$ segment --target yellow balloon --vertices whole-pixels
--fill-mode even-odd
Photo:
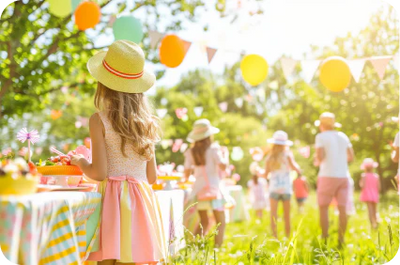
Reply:
[[[72,5],[71,0],[48,0],[49,4],[49,12],[55,16],[62,18],[63,18],[71,14],[72,12]]]
[[[255,86],[263,82],[266,78],[268,74],[268,65],[265,59],[262,57],[258,55],[254,54],[249,54],[251,55],[246,55],[241,62],[240,66],[243,78],[246,82],[253,86]]]
[[[333,56],[326,59],[322,64],[320,71],[320,80],[323,85],[328,89],[334,92],[339,92],[347,88],[350,83],[351,79],[351,74],[350,69],[345,59],[341,57],[337,56]]]

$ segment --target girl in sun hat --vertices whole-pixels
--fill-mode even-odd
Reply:
[[[391,157],[393,162],[398,163],[398,170],[396,175],[395,178],[397,185],[398,193],[400,194],[399,175],[400,170],[399,155],[399,132],[398,132],[395,137],[394,141],[392,145],[392,152]],[[398,117],[392,117],[392,121],[397,122],[395,123],[399,124],[400,119],[400,113]]]
[[[224,214],[226,199],[225,192],[221,186],[219,174],[219,170],[225,171],[229,161],[229,155],[226,147],[222,147],[212,143],[212,135],[217,134],[220,130],[215,127],[206,119],[200,119],[193,124],[193,129],[188,135],[187,140],[192,143],[192,147],[184,153],[185,159],[184,165],[185,169],[184,174],[184,180],[188,179],[192,172],[196,178],[196,180],[192,187],[192,191],[189,195],[186,201],[194,200],[198,201],[197,208],[200,218],[200,222],[202,227],[198,227],[196,234],[203,234],[207,233],[209,223],[208,210],[212,210],[217,223],[219,222],[218,233],[215,237],[215,246],[218,247],[222,245],[223,241],[225,226],[225,214]]]
[[[155,81],[154,74],[144,70],[145,57],[141,48],[135,43],[124,40],[113,42],[107,51],[103,51],[98,53],[90,59],[87,65],[89,71],[98,82],[95,97],[95,105],[99,111],[91,116],[89,123],[90,135],[92,143],[93,156],[91,162],[80,156],[73,156],[72,164],[79,166],[88,177],[101,182],[99,188],[103,198],[101,208],[100,233],[98,239],[99,250],[90,254],[88,260],[96,261],[100,264],[130,263],[141,264],[155,263],[165,261],[167,251],[159,205],[156,197],[150,185],[156,181],[155,143],[160,140],[160,130],[158,118],[154,115],[143,93],[152,87]]]
[[[377,203],[379,202],[379,198],[380,184],[379,175],[374,173],[374,169],[378,167],[378,163],[374,161],[374,160],[370,158],[365,158],[360,168],[365,171],[363,172],[360,182],[360,186],[362,189],[361,193],[360,200],[361,201],[366,203],[368,208],[369,216],[370,221],[373,228],[377,228],[378,224],[377,217]]]
[[[265,166],[265,177],[269,177],[269,192],[271,216],[271,226],[274,237],[277,237],[277,223],[276,225],[278,202],[281,200],[283,204],[284,211],[285,229],[286,236],[290,237],[290,201],[292,193],[292,181],[290,175],[291,170],[295,170],[301,176],[301,171],[293,156],[292,152],[290,152],[289,147],[293,145],[292,141],[288,140],[288,136],[286,132],[282,131],[276,131],[271,139],[266,140],[269,143],[273,145],[269,155],[267,156]]]

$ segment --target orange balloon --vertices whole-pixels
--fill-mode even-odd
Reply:
[[[159,55],[161,63],[167,66],[167,67],[174,68],[180,65],[182,62],[185,56],[186,52],[185,45],[184,41],[179,38],[178,36],[174,35],[167,35],[162,39],[159,51]]]
[[[75,11],[75,24],[78,26],[79,30],[85,30],[90,28],[94,28],[100,21],[101,14],[101,10],[98,4],[94,2],[90,2],[86,1],[79,4]]]

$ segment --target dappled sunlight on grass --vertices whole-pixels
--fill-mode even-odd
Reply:
[[[284,229],[281,211],[279,215],[278,226],[278,239],[273,238],[270,229],[269,213],[265,214],[262,220],[258,220],[253,217],[250,221],[241,223],[233,223],[227,225],[225,241],[220,249],[213,249],[213,233],[204,238],[194,236],[187,232],[187,247],[181,251],[179,256],[175,257],[172,264],[314,264],[384,264],[394,257],[399,247],[399,207],[397,194],[389,192],[382,198],[379,208],[381,221],[378,230],[371,230],[365,205],[358,202],[358,193],[355,194],[356,208],[357,213],[349,218],[348,227],[345,239],[345,244],[341,250],[338,245],[338,232],[337,225],[338,219],[333,207],[330,212],[330,236],[326,243],[320,239],[319,214],[314,194],[309,198],[306,204],[304,214],[298,214],[296,205],[292,204],[292,238],[284,238]]]

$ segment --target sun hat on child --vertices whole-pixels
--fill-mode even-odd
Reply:
[[[111,44],[108,50],[99,52],[88,60],[87,67],[90,73],[95,79],[109,88],[116,91],[128,93],[142,93],[148,90],[154,85],[156,78],[154,74],[148,71],[144,70],[145,58],[143,50],[136,43],[126,40],[118,40]]]
[[[279,130],[272,135],[274,136],[266,141],[269,143],[279,145],[283,145],[292,146],[293,144],[293,142],[289,140],[288,139],[288,135],[286,132]]]
[[[188,141],[191,142],[199,141],[211,136],[211,135],[219,133],[220,130],[217,128],[212,126],[209,120],[205,119],[201,119],[199,120],[198,120],[194,123],[192,131],[189,134],[187,138]]]
[[[339,128],[343,126],[339,123],[335,122],[335,114],[329,112],[325,112],[320,115],[319,120],[316,120],[314,123],[315,126],[319,126],[322,124]]]
[[[364,169],[369,167],[376,168],[377,168],[379,164],[376,162],[371,158],[365,158],[363,161],[363,162],[360,167],[360,169],[364,170]]]

